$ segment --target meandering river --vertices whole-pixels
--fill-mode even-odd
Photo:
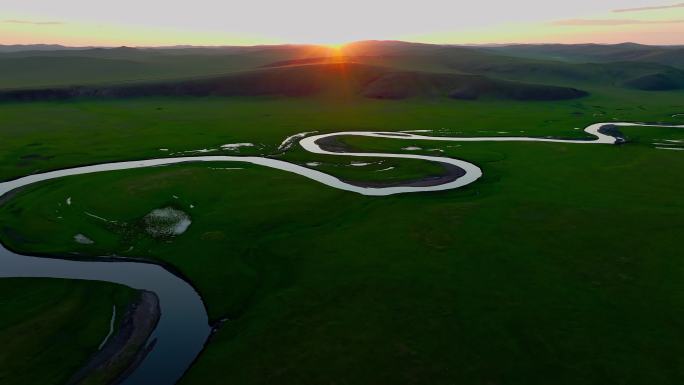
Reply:
[[[11,251],[0,245],[0,278],[15,277],[44,277],[101,281],[115,283],[155,293],[160,301],[161,317],[147,344],[154,342],[149,353],[138,367],[122,383],[129,385],[145,384],[168,385],[176,383],[200,353],[211,332],[205,307],[200,296],[188,282],[159,265],[133,260],[93,260],[81,261],[20,255]],[[445,157],[410,154],[334,152],[323,149],[319,143],[323,139],[338,136],[359,136],[406,140],[466,142],[494,141],[501,142],[541,142],[587,144],[616,144],[621,140],[602,128],[606,126],[664,126],[651,124],[609,122],[590,125],[583,131],[595,137],[591,140],[578,140],[524,137],[437,137],[395,132],[340,132],[297,138],[304,149],[315,154],[361,157],[418,159],[456,166],[464,171],[462,176],[438,185],[421,186],[365,187],[354,185],[322,172],[280,160],[262,157],[220,156],[179,157],[119,162],[79,167],[36,174],[0,183],[0,198],[15,190],[35,183],[68,176],[110,171],[193,162],[246,162],[297,174],[334,188],[370,196],[375,196],[455,189],[472,183],[482,176],[480,168],[466,161]]]

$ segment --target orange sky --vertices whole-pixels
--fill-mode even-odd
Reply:
[[[338,44],[343,42],[368,39],[388,39],[450,44],[530,42],[534,43],[549,42],[576,43],[584,42],[611,43],[631,41],[649,44],[684,44],[684,3],[643,0],[588,0],[556,1],[524,0],[495,2],[451,0],[423,0],[419,2],[401,2],[386,0],[357,0],[335,1],[291,0],[287,1],[253,0],[247,2],[203,0],[182,3],[157,0],[119,0],[115,2],[97,2],[81,0],[3,0],[0,16],[0,44],[22,44],[45,43],[76,46],[101,45],[157,46],[182,44],[205,45],[242,45],[296,43]]]

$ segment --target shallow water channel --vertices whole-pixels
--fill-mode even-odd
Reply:
[[[20,255],[0,246],[0,278],[17,277],[43,277],[111,282],[155,293],[159,300],[162,315],[147,344],[152,348],[140,364],[122,383],[128,385],[146,384],[167,385],[176,383],[190,366],[203,348],[211,332],[206,309],[199,294],[188,282],[161,266],[147,262],[107,258],[90,260],[68,260],[55,258]],[[342,132],[304,137],[299,142],[304,149],[313,153],[365,157],[418,159],[443,163],[461,168],[464,172],[462,176],[439,185],[421,186],[365,187],[351,184],[317,170],[279,160],[264,157],[210,156],[165,158],[111,163],[79,167],[30,175],[0,184],[0,198],[16,189],[43,181],[76,175],[193,162],[245,162],[277,169],[297,174],[331,187],[365,195],[375,196],[454,189],[474,182],[483,175],[479,167],[466,161],[445,157],[410,154],[360,153],[340,153],[323,150],[317,142],[327,137],[351,135],[417,141],[517,141],[592,144],[615,144],[620,140],[600,130],[604,125],[623,126],[649,126],[645,124],[611,122],[594,124],[584,130],[594,136],[595,140],[572,140],[520,137],[434,137],[404,133],[382,132]]]

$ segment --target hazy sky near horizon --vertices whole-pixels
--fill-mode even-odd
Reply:
[[[631,41],[649,44],[684,44],[684,3],[664,0],[547,0],[487,1],[437,0],[407,1],[385,0],[306,0],[268,1],[264,0],[232,1],[195,0],[186,2],[176,2],[165,0],[128,0],[106,1],[66,0],[0,0],[0,44],[24,44],[43,43],[73,45],[148,46],[185,44],[202,45],[238,45],[296,43],[340,44],[345,42],[369,39],[382,39],[461,44],[467,43],[552,42],[575,43],[584,42],[613,43]]]

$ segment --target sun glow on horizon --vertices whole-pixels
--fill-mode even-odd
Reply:
[[[329,56],[333,58],[338,58],[343,57],[345,56],[344,51],[345,46],[350,43],[336,43],[334,44],[325,44],[325,47],[327,47],[329,51]]]

